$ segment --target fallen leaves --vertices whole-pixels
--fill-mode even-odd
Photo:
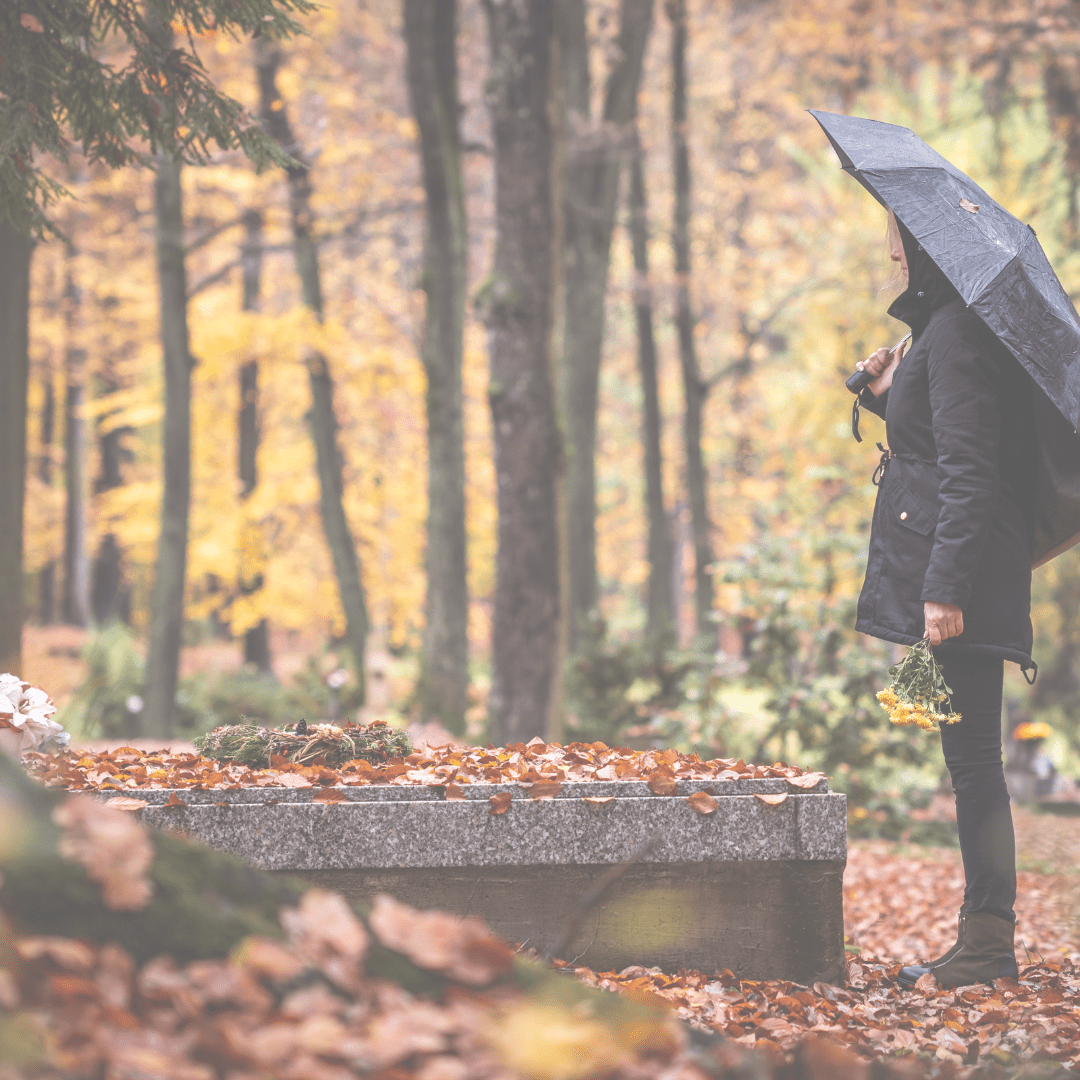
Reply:
[[[372,784],[419,785],[461,790],[467,785],[516,784],[524,786],[535,798],[556,797],[567,782],[643,780],[654,795],[677,796],[679,780],[706,781],[784,779],[798,791],[813,788],[823,777],[780,762],[760,766],[733,759],[701,760],[696,754],[682,755],[672,749],[637,751],[598,743],[548,744],[538,739],[503,747],[441,746],[376,764],[360,758],[331,768],[323,758],[297,763],[275,754],[269,768],[252,768],[235,762],[223,763],[193,753],[141,752],[128,746],[111,752],[26,753],[23,760],[29,772],[51,787],[132,793],[142,789],[183,790],[227,790],[255,787],[329,788]]]
[[[531,799],[536,800],[546,800],[553,799],[562,791],[562,782],[558,780],[539,780],[526,785],[528,791]]]
[[[705,792],[696,792],[688,797],[687,801],[690,807],[697,813],[703,815],[708,815],[713,813],[718,809],[718,804],[717,800]]]
[[[505,814],[509,809],[513,798],[509,792],[499,792],[489,797],[489,814],[495,816]]]
[[[769,794],[755,793],[754,797],[764,804],[773,807],[781,805],[787,800],[787,793],[775,794]]]
[[[154,887],[146,876],[153,859],[153,849],[145,829],[128,814],[86,796],[71,795],[53,810],[53,820],[62,830],[59,846],[61,857],[84,866],[90,880],[100,883],[103,903],[113,911],[137,911],[149,904]]]
[[[966,198],[961,198],[959,202],[959,207],[973,214],[979,213],[980,207],[981,206]]]
[[[587,805],[593,807],[600,807],[609,805],[615,801],[615,796],[586,796],[582,798],[582,802]]]
[[[654,794],[660,796],[673,796],[678,794],[678,785],[674,776],[665,774],[655,774],[648,779],[647,784],[648,789]]]
[[[513,955],[508,945],[494,935],[480,919],[464,918],[438,911],[422,912],[403,904],[386,894],[376,895],[368,922],[372,931],[383,945],[408,957],[418,966],[472,986],[484,986],[510,972]]]

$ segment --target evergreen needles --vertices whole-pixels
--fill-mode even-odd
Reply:
[[[928,639],[924,639],[910,648],[901,663],[888,669],[892,680],[889,687],[877,693],[877,701],[888,711],[890,722],[899,725],[915,724],[926,731],[937,731],[941,723],[952,724],[961,720],[961,715],[951,711],[950,688],[946,685],[942,670],[934,657]],[[937,706],[948,701],[950,711],[946,713],[939,712]]]
[[[252,768],[270,768],[273,757],[282,757],[294,764],[323,764],[335,768],[349,761],[363,759],[372,764],[383,764],[393,757],[405,757],[413,752],[407,733],[392,728],[382,720],[366,726],[349,724],[343,728],[328,724],[306,725],[302,722],[292,729],[271,729],[246,724],[222,726],[193,740],[195,747],[202,755],[221,761],[235,761]]]

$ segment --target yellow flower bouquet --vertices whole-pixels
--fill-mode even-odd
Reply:
[[[942,671],[933,655],[928,638],[909,648],[903,661],[889,669],[890,685],[876,695],[878,701],[888,713],[891,723],[904,726],[914,724],[926,731],[937,731],[941,723],[952,724],[961,720],[961,715],[951,711],[950,688],[946,685]],[[939,711],[939,706],[947,701],[948,713]]]

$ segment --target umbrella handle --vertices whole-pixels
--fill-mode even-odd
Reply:
[[[852,394],[858,394],[877,377],[866,370],[858,370],[846,380],[845,385]],[[889,350],[890,356],[903,346],[912,336],[910,332]]]

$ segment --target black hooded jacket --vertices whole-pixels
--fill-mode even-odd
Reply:
[[[856,630],[905,646],[924,638],[924,601],[958,605],[964,614],[964,633],[934,650],[944,658],[951,650],[977,651],[1015,661],[1025,669],[1033,667],[1030,596],[1036,493],[1036,444],[1032,380],[1018,362],[963,300],[906,229],[900,226],[909,270],[909,286],[888,311],[911,327],[914,340],[895,371],[892,387],[878,398],[864,390],[862,405],[885,419],[890,457],[884,466],[874,510],[866,578],[859,602]]]

